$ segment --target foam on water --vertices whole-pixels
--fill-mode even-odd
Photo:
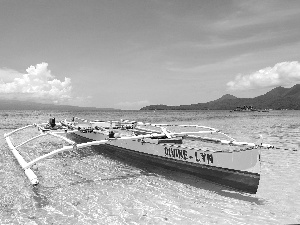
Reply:
[[[0,115],[0,152],[0,224],[277,224],[300,223],[300,166],[299,161],[300,111],[272,111],[268,113],[231,113],[227,111],[165,111],[151,112],[129,111],[107,112],[76,112],[20,111],[2,111]],[[70,118],[75,115],[82,118],[93,119],[128,119],[146,122],[163,123],[197,124],[217,128],[240,141],[245,141],[258,143],[262,140],[266,143],[274,145],[278,148],[262,150],[261,179],[257,194],[251,195],[236,192],[184,173],[171,171],[157,167],[149,167],[107,155],[101,151],[101,147],[90,147],[76,151],[62,153],[40,162],[34,170],[39,178],[40,184],[36,187],[32,187],[9,150],[2,134],[28,124],[48,121],[50,115],[59,119]],[[55,138],[47,137],[37,141],[30,143],[23,148],[22,153],[26,159],[37,157],[61,146]],[[32,129],[15,136],[13,140],[18,143],[31,137],[36,131]]]

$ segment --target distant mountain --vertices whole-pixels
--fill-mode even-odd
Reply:
[[[263,95],[257,97],[271,98],[274,98],[283,97],[288,90],[290,90],[289,88],[285,88],[280,86],[275,88]]]
[[[114,110],[116,109],[109,108],[105,108],[87,107],[82,107],[67,105],[63,105],[47,104],[32,102],[27,101],[11,100],[1,100],[0,98],[0,110],[55,110],[74,111],[85,111],[108,110]]]
[[[227,94],[216,100],[205,103],[200,103],[196,104],[175,106],[159,105],[152,105],[141,108],[141,110],[209,110],[232,110],[237,107],[246,106],[252,106],[257,109],[277,109],[275,110],[284,109],[293,109],[300,110],[300,84],[297,84],[290,88],[278,87],[273,89],[265,94],[254,98],[238,98],[232,95]]]
[[[230,99],[237,99],[237,97],[229,94],[226,94],[224,95],[220,98],[212,102],[219,102]]]

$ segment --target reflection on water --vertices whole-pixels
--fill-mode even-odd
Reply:
[[[198,124],[217,128],[240,141],[257,142],[262,141],[269,144],[275,145],[275,149],[262,149],[261,179],[257,195],[251,195],[240,193],[181,172],[164,169],[120,158],[103,151],[103,147],[90,147],[76,151],[65,152],[40,162],[35,171],[41,183],[36,187],[32,187],[12,156],[3,138],[1,138],[0,171],[0,224],[206,224],[238,224],[277,224],[300,223],[300,182],[294,182],[300,179],[299,149],[300,123],[298,111],[275,111],[268,113],[232,113],[225,111],[204,111],[156,112],[121,111],[117,112],[78,112],[75,116],[91,119],[127,119],[140,121],[160,123],[177,121],[182,124]],[[69,112],[23,111],[1,112],[0,129],[1,137],[12,128],[34,123],[47,121],[50,114],[58,119],[71,118],[74,114]],[[28,160],[62,146],[56,140],[47,137],[39,142],[33,142],[24,147],[22,154]],[[27,139],[36,133],[35,129],[15,136],[15,143]]]
[[[46,190],[41,186],[43,185],[39,185],[37,186],[33,186],[32,190],[33,194],[33,196],[32,196],[35,202],[35,206],[38,208],[42,208],[50,204],[50,203],[47,197],[47,190]],[[49,196],[49,193],[48,194]]]

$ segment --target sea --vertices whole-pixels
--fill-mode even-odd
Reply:
[[[300,111],[294,110],[272,110],[268,112],[246,112],[212,111],[90,111],[81,112],[61,111],[0,111],[0,224],[26,224],[31,225],[56,224],[177,224],[300,224]],[[74,116],[87,119],[112,120],[126,119],[151,123],[196,124],[216,128],[239,141],[275,145],[272,149],[261,149],[260,183],[256,194],[249,194],[238,192],[179,171],[175,172],[164,168],[141,165],[106,154],[102,147],[87,147],[83,149],[60,153],[38,163],[33,168],[39,179],[40,183],[37,187],[32,186],[12,154],[4,138],[4,134],[18,128],[29,124],[47,122],[50,117],[55,117],[57,122],[66,118],[70,119]],[[62,146],[62,141],[47,136],[28,143],[20,151],[27,161],[49,152]],[[36,128],[30,128],[11,136],[15,144],[21,143],[37,134]]]

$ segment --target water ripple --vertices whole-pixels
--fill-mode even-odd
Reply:
[[[237,139],[257,143],[262,142],[275,145],[275,149],[262,149],[261,179],[257,195],[249,195],[233,191],[229,189],[180,172],[176,172],[157,167],[143,165],[107,155],[101,148],[90,147],[79,151],[73,151],[62,153],[39,163],[35,169],[40,181],[39,187],[32,187],[12,156],[3,138],[0,143],[0,180],[0,224],[277,224],[300,223],[300,182],[300,163],[299,118],[300,112],[296,111],[245,114],[233,113],[222,111],[168,111],[158,112],[123,111],[119,112],[79,112],[77,116],[90,119],[118,119],[123,118],[157,123],[178,121],[180,123],[199,124],[218,128]],[[14,128],[36,122],[48,121],[49,114],[62,118],[70,118],[74,115],[70,112],[22,111],[12,112],[8,111],[1,114],[0,129],[0,136]],[[38,156],[61,146],[56,140],[47,137],[39,142],[33,142],[23,147],[22,153],[27,160]],[[15,136],[13,140],[18,143],[37,132],[33,129]]]

